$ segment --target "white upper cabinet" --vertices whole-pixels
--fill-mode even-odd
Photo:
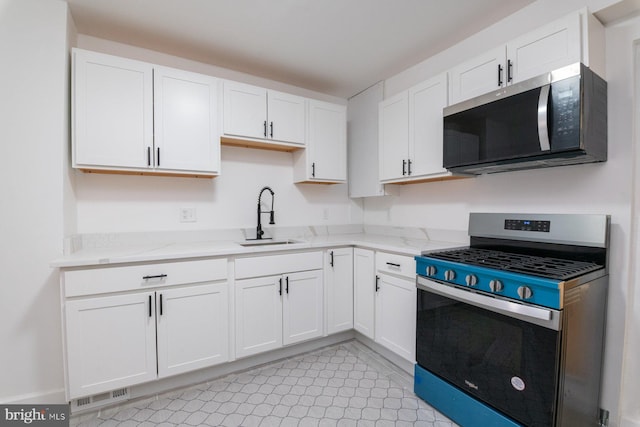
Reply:
[[[382,182],[389,180],[405,177],[407,170],[409,127],[408,92],[405,91],[381,102],[379,108],[379,175]]]
[[[449,88],[450,92],[450,99],[452,104],[484,94],[503,87],[505,82],[505,74],[504,67],[506,51],[506,47],[504,45],[482,54],[453,68],[449,72],[450,84]]]
[[[219,136],[217,122],[217,80],[212,77],[168,68],[133,60],[77,49],[73,49],[73,166],[82,170],[133,172],[153,174],[180,174],[213,176],[219,172]]]
[[[604,77],[604,32],[601,24],[585,8],[550,23],[450,69],[450,103],[454,104],[545,73],[576,62],[582,62]]]
[[[292,144],[305,145],[305,98],[232,81],[224,81],[224,127],[223,132],[226,136],[238,138],[247,138],[270,141],[277,141]]]
[[[415,86],[409,90],[409,154],[410,168],[407,175],[411,178],[433,176],[444,176],[448,174],[442,163],[443,151],[443,109],[447,104],[447,77],[445,73],[434,78]]]
[[[73,110],[73,167],[86,167],[147,168],[147,147],[153,146],[153,68],[151,64],[92,52],[73,49],[73,83],[72,88]]]
[[[156,168],[183,171],[218,171],[220,160],[217,120],[217,80],[209,76],[163,67],[154,67],[154,116],[155,162]]]
[[[306,149],[294,152],[294,182],[338,183],[346,183],[347,175],[347,151],[346,128],[346,106],[314,100],[307,100],[307,130]]]
[[[442,110],[447,104],[447,74],[441,74],[380,103],[379,114],[379,161],[380,179],[382,183],[400,183],[448,178],[452,175],[442,167],[442,141],[443,127]]]

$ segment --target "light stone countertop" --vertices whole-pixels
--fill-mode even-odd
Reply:
[[[436,250],[467,245],[466,231],[432,230],[421,228],[377,226],[347,225],[343,226],[317,226],[276,228],[266,229],[265,237],[270,236],[276,241],[291,240],[295,242],[284,244],[245,247],[241,245],[247,237],[252,237],[253,229],[217,230],[186,232],[132,233],[74,235],[65,242],[66,255],[51,262],[52,267],[65,268],[100,266],[128,263],[163,261],[210,257],[265,255],[284,251],[319,250],[335,247],[353,246],[396,253],[409,256],[415,256],[426,250]]]

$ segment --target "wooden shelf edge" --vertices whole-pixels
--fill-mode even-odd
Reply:
[[[212,179],[217,177],[217,175],[208,175],[193,173],[182,173],[160,172],[133,171],[129,170],[113,170],[101,169],[81,168],[77,168],[84,173],[125,175],[155,176],[178,177],[194,178],[207,179]]]
[[[286,152],[291,152],[306,148],[303,146],[297,145],[274,141],[263,141],[247,139],[236,138],[221,136],[219,141],[222,145],[268,150]]]

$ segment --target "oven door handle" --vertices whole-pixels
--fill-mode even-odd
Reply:
[[[447,285],[441,285],[418,276],[417,281],[417,288],[424,291],[436,294],[479,307],[500,314],[526,321],[541,326],[558,331],[560,330],[560,312],[555,310],[536,307],[525,305],[496,298],[457,288]]]

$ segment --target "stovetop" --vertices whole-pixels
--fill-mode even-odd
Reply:
[[[603,266],[595,263],[565,259],[520,254],[508,252],[477,248],[470,247],[468,248],[432,252],[424,255],[431,258],[471,265],[524,274],[556,280],[567,280],[604,268]]]

